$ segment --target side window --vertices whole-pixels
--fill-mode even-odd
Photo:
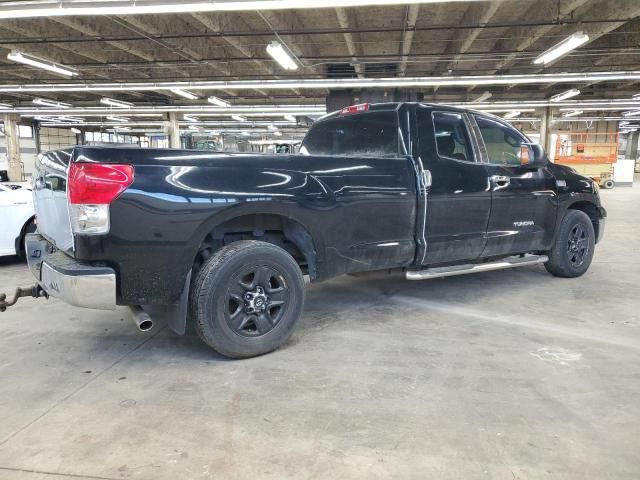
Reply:
[[[477,116],[475,118],[485,144],[489,162],[493,164],[521,166],[521,145],[527,141],[514,129],[488,118]]]
[[[471,146],[464,119],[461,114],[450,112],[433,112],[432,115],[437,149],[439,156],[453,159],[473,162],[474,160]]]

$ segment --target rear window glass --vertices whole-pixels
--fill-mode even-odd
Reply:
[[[301,149],[301,153],[313,155],[368,156],[376,156],[380,157],[397,156],[399,150],[398,143],[397,120],[396,112],[373,112],[364,114],[340,116],[324,121],[315,124],[304,139]]]

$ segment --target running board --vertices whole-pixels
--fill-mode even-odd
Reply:
[[[421,270],[412,270],[404,272],[406,280],[422,280],[481,272],[491,271],[548,262],[548,256],[544,255],[525,255],[511,257],[493,262],[477,264],[471,264],[429,268]]]

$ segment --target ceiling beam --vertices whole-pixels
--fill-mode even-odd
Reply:
[[[201,53],[197,52],[188,46],[178,45],[174,42],[156,39],[150,36],[160,34],[164,29],[157,25],[153,25],[149,22],[138,17],[130,16],[125,17],[108,17],[110,18],[133,32],[145,35],[150,41],[166,49],[175,55],[190,61],[195,64],[204,63],[222,75],[227,76],[230,74],[229,68],[220,67],[220,64],[214,64],[210,62],[202,61],[204,57]]]
[[[406,8],[406,20],[404,24],[407,29],[403,32],[400,50],[402,56],[398,72],[398,76],[403,77],[405,76],[407,65],[413,42],[415,32],[415,28],[420,9],[420,4],[412,4]]]
[[[515,51],[506,57],[497,64],[493,72],[494,73],[501,70],[510,65],[517,60],[518,55],[523,51],[527,49],[557,27],[557,25],[545,25],[536,28],[523,40],[516,46]],[[570,0],[566,2],[558,2],[558,10],[557,14],[559,19],[568,16],[577,9],[591,0]],[[540,7],[536,2],[531,2],[531,6],[525,14],[525,18],[536,15]],[[521,28],[512,34],[518,34],[522,32]],[[507,33],[506,37],[510,36]]]
[[[246,58],[251,60],[258,70],[264,73],[272,74],[273,72],[264,62],[253,58],[254,55],[248,46],[244,45],[237,37],[230,37],[223,34],[225,28],[223,23],[230,23],[229,21],[225,21],[228,15],[222,14],[217,15],[213,18],[202,13],[191,13],[190,17],[211,32],[220,33],[224,35],[216,38],[221,38],[226,44],[234,49]],[[237,18],[233,20],[237,22]]]
[[[475,4],[470,5],[462,20],[462,24],[471,23],[477,23],[481,26],[470,31],[463,37],[461,38],[462,42],[457,52],[452,61],[447,65],[446,70],[454,69],[463,54],[467,52],[484,29],[483,26],[489,23],[496,13],[502,4],[502,0],[494,0],[487,6],[481,4],[479,9]],[[449,44],[454,48],[455,43]]]
[[[336,16],[340,27],[346,31],[343,34],[344,40],[354,68],[358,78],[364,78],[364,70],[362,64],[359,62],[357,48],[354,39],[354,35],[349,31],[351,28],[351,23],[349,17],[349,13],[344,8],[340,7],[335,9]]]
[[[93,50],[85,52],[81,49],[77,49],[63,44],[54,43],[46,44],[46,53],[42,54],[37,50],[34,51],[32,47],[25,49],[25,45],[2,45],[0,48],[9,48],[29,53],[38,56],[43,56],[59,63],[64,64],[68,64],[55,56],[52,57],[51,46],[66,53],[70,53],[77,57],[77,56],[94,61],[94,62],[107,63],[107,58],[102,54]],[[6,21],[1,24],[2,29],[6,30],[19,35],[28,37],[39,33],[20,25],[16,25],[16,22]],[[99,78],[108,79],[112,77],[93,72],[93,74]],[[136,72],[137,75],[149,79],[148,75]],[[25,78],[32,78],[32,76],[28,76]]]

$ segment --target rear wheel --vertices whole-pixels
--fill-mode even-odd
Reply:
[[[592,261],[595,247],[595,234],[593,225],[587,213],[577,210],[568,210],[563,219],[553,247],[549,254],[549,260],[545,265],[546,269],[555,276],[569,278],[580,276],[587,271]]]
[[[611,179],[609,179],[605,181],[602,186],[605,189],[613,189],[615,184],[613,180]]]
[[[223,355],[234,358],[245,358],[267,353],[279,347],[286,341],[302,312],[304,300],[304,280],[298,264],[285,250],[274,245],[257,241],[239,241],[226,246],[215,252],[200,269],[191,290],[190,307],[195,330],[204,342]]]

